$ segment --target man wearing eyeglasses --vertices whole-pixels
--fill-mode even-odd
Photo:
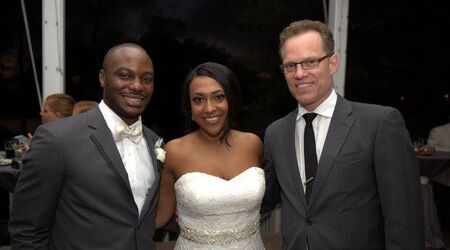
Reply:
[[[267,128],[264,139],[265,149],[262,164],[266,173],[266,192],[262,206],[262,212],[270,211],[281,202],[283,249],[307,249],[311,250],[332,249],[424,249],[423,212],[421,202],[420,184],[417,161],[402,115],[395,108],[347,101],[335,92],[332,85],[332,76],[337,70],[339,63],[338,55],[334,51],[334,42],[332,33],[325,24],[317,21],[304,20],[291,23],[280,35],[281,70],[285,77],[289,90],[298,103],[298,107],[288,115],[274,122]]]

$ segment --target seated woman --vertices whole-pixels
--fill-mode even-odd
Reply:
[[[435,127],[430,130],[429,135],[427,141],[427,146],[429,147],[433,147],[435,150],[440,151],[445,151],[450,152],[450,114],[448,117],[448,122],[445,124]]]
[[[55,120],[70,116],[72,115],[74,106],[76,101],[69,95],[61,93],[56,93],[58,94],[53,94],[48,96],[44,102],[43,109],[40,113],[42,119],[42,123],[46,123]]]
[[[160,198],[156,218],[156,226],[161,227],[173,216],[175,208],[180,229],[180,235],[177,240],[175,249],[264,249],[259,230],[259,211],[265,188],[264,172],[259,166],[262,153],[262,143],[257,135],[232,129],[237,111],[239,99],[238,81],[233,72],[225,66],[209,62],[198,66],[187,76],[182,91],[186,113],[193,126],[192,132],[171,141],[165,146],[166,157],[161,176]]]
[[[95,107],[98,106],[98,102],[89,100],[83,100],[75,103],[73,110],[73,114],[71,115],[74,115],[86,112]]]
[[[75,100],[69,95],[61,93],[58,93],[47,96],[43,104],[43,108],[40,114],[43,125],[48,122],[67,117],[72,115],[75,103]],[[27,152],[29,149],[29,144],[25,144],[21,147],[23,152]],[[28,133],[27,135],[30,140],[32,139],[32,134]]]

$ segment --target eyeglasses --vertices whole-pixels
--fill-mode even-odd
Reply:
[[[306,70],[310,70],[318,67],[321,61],[333,55],[334,54],[328,54],[323,57],[316,59],[309,59],[304,61],[291,63],[284,64],[280,65],[280,68],[281,70],[284,74],[291,73],[295,72],[297,69],[297,65],[301,65],[302,69]]]

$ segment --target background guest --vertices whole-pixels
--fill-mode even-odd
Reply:
[[[73,115],[79,114],[90,110],[98,105],[98,102],[89,100],[83,100],[75,103],[73,110]]]
[[[427,141],[427,146],[432,147],[436,150],[439,151],[446,151],[450,152],[450,114],[448,117],[448,121],[446,124],[432,128],[430,131]]]
[[[43,109],[40,113],[42,119],[42,123],[45,124],[45,123],[67,117],[72,115],[75,103],[75,100],[69,95],[62,93],[57,93],[48,96],[44,102]]]
[[[73,97],[67,94],[61,93],[58,93],[47,96],[44,102],[42,111],[40,113],[43,124],[66,117],[71,116],[73,112],[75,101]],[[24,145],[22,150],[26,153],[29,149],[29,145]],[[32,133],[27,133],[27,137],[31,140],[32,138]]]

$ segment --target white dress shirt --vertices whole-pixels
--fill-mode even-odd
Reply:
[[[312,123],[315,138],[317,158],[319,162],[328,131],[331,120],[335,107],[337,99],[337,95],[333,89],[329,97],[316,108],[313,112],[318,114]],[[296,118],[295,139],[295,146],[297,161],[302,182],[304,191],[307,189],[305,184],[306,178],[304,158],[304,143],[303,136],[304,138],[305,121],[302,116],[307,112],[299,103],[298,108],[298,113]]]
[[[127,173],[134,199],[140,215],[148,191],[155,181],[155,175],[147,143],[144,137],[137,143],[135,143],[126,137],[119,141],[116,141],[116,145]],[[102,100],[99,105],[100,110],[111,132],[115,131],[116,126],[120,123],[125,123],[120,117],[105,104],[103,100]],[[134,127],[141,123],[142,123],[140,116],[138,121],[128,127]]]

